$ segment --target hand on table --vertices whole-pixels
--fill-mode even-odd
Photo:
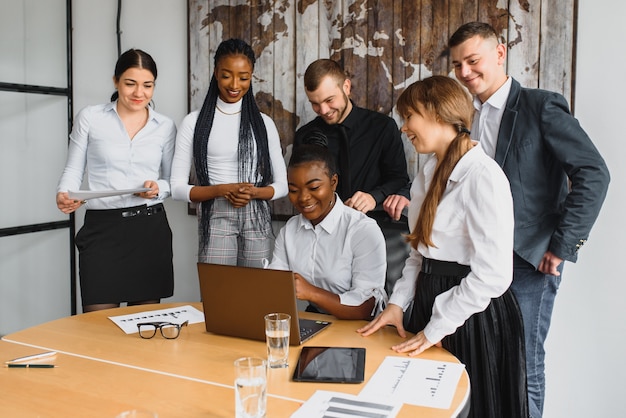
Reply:
[[[423,330],[422,330],[412,338],[398,345],[392,346],[392,349],[397,352],[402,353],[408,352],[408,356],[415,356],[421,353],[434,345],[441,347],[441,343],[439,342],[436,344],[431,343],[425,336]]]
[[[389,304],[382,313],[362,328],[357,329],[357,332],[364,336],[369,336],[381,328],[387,325],[391,325],[396,327],[398,333],[402,338],[406,338],[406,333],[403,326],[403,318],[404,314],[400,306],[393,304]]]

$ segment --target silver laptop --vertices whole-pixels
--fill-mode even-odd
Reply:
[[[206,330],[211,333],[265,341],[265,331],[264,316],[269,313],[279,312],[291,314],[290,345],[300,345],[331,324],[331,322],[306,319],[299,319],[295,293],[293,272],[289,271],[198,263],[198,274],[205,319]]]

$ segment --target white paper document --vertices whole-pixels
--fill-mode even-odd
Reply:
[[[391,418],[396,417],[403,404],[387,400],[382,401],[378,399],[335,392],[317,390],[290,418],[356,418],[361,417],[374,418]]]
[[[465,366],[459,363],[394,356],[389,356],[385,359],[360,393],[360,397],[378,396],[391,400],[421,406],[444,409],[449,409],[459,381]]]
[[[118,190],[112,190],[114,189],[106,190],[92,191],[86,190],[68,191],[68,196],[70,199],[81,200],[86,200],[96,198],[115,196],[145,192],[151,190],[150,188],[145,188],[141,188]]]
[[[127,334],[138,333],[137,324],[145,322],[169,322],[177,324],[181,324],[186,321],[190,324],[204,322],[204,313],[190,305],[180,306],[180,307],[140,312],[132,314],[108,317]]]

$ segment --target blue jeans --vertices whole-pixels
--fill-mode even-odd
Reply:
[[[514,273],[511,288],[518,302],[522,314],[524,327],[527,374],[527,382],[529,402],[529,410],[531,418],[541,418],[543,411],[545,392],[545,354],[544,345],[549,329],[555,299],[562,276],[547,275],[538,271],[530,264],[514,253]],[[557,269],[562,273],[563,263]]]

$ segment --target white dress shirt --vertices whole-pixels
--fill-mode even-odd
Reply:
[[[383,234],[375,221],[364,214],[344,205],[335,193],[335,204],[326,217],[314,227],[302,214],[290,218],[280,231],[275,243],[273,259],[268,268],[283,270],[290,270],[299,274],[313,285],[339,295],[341,304],[349,306],[359,306],[373,296],[376,301],[376,308],[387,298],[384,290],[386,270],[386,248]]]
[[[401,278],[396,282],[390,301],[406,310],[414,298],[416,281],[424,257],[444,261],[450,261],[470,266],[471,272],[456,286],[436,297],[429,322],[424,330],[426,338],[432,343],[436,343],[446,336],[452,334],[473,314],[483,311],[493,298],[499,297],[507,290],[512,280],[513,229],[514,225],[512,198],[507,178],[495,161],[487,156],[481,147],[476,146],[461,158],[451,174],[445,191],[437,209],[432,232],[432,241],[436,247],[427,247],[421,242],[416,250],[412,248]],[[436,157],[432,155],[412,183],[409,210],[409,225],[414,228],[423,201],[435,171],[437,162]]]
[[[484,103],[481,103],[477,96],[474,97],[473,102],[476,112],[474,116],[471,132],[472,139],[479,141],[486,154],[492,158],[495,158],[496,147],[500,125],[512,84],[512,78],[508,77],[506,82]]]
[[[239,164],[238,153],[239,132],[241,115],[242,99],[235,103],[226,103],[218,98],[217,106],[228,114],[223,113],[216,109],[214,119],[207,146],[209,175],[212,185],[237,183],[240,181],[238,177]],[[189,178],[193,160],[193,144],[195,127],[200,111],[194,111],[187,115],[183,120],[177,135],[175,152],[171,175],[172,197],[177,200],[191,201],[189,196],[193,185],[189,184]],[[278,132],[274,123],[267,115],[261,113],[267,132],[269,152],[271,161],[273,181],[270,185],[274,190],[273,200],[286,196],[287,188],[286,169]]]
[[[87,200],[86,209],[109,209],[129,207],[145,204],[152,205],[160,202],[170,195],[170,173],[175,144],[176,127],[172,120],[156,112],[148,106],[149,116],[146,124],[131,140],[117,112],[117,101],[110,103],[86,107],[76,115],[70,138],[67,162],[57,188],[57,192],[76,191],[80,189],[85,172],[87,172],[87,188],[93,191],[112,189],[120,190],[143,187],[145,181],[152,180],[157,181],[159,188],[159,197],[149,200],[133,195],[116,196]]]

